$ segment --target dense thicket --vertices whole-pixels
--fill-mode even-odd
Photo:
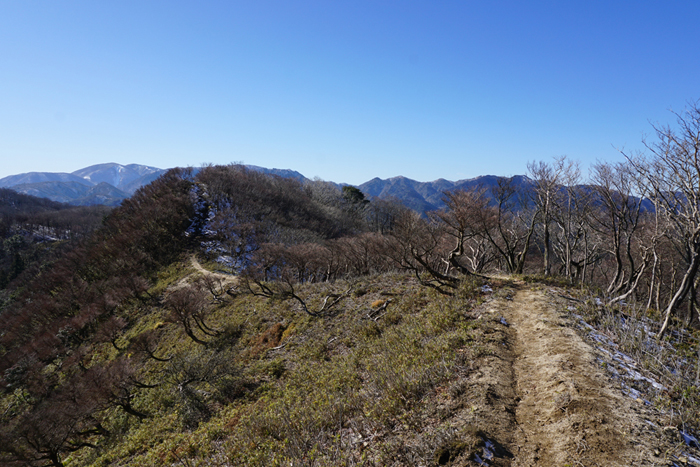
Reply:
[[[47,211],[57,211],[62,209],[66,209],[68,205],[50,200],[45,198],[40,198],[16,192],[7,188],[0,188],[0,215],[3,218],[19,215],[29,215]]]
[[[192,182],[187,171],[172,170],[153,183],[141,189],[106,218],[103,226],[81,244],[32,278],[0,312],[0,370],[4,375],[2,383],[7,391],[21,390],[28,405],[4,422],[7,428],[0,436],[0,442],[8,459],[21,463],[46,462],[61,466],[61,454],[91,445],[90,438],[106,435],[96,414],[110,404],[117,403],[129,411],[129,388],[134,386],[129,365],[110,363],[107,367],[87,368],[84,359],[89,357],[95,336],[108,335],[128,323],[117,318],[116,311],[128,301],[143,299],[153,273],[176,258],[191,240],[185,234],[195,215],[191,195]],[[59,364],[60,372],[46,372],[46,366]]]

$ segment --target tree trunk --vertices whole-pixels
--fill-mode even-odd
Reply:
[[[700,244],[695,243],[694,248],[693,255],[687,270],[682,279],[681,284],[666,308],[664,321],[660,330],[657,336],[659,339],[664,335],[667,330],[672,312],[682,301],[686,296],[691,287],[692,283],[695,279],[700,263]]]
[[[64,465],[60,458],[60,454],[57,452],[52,452],[47,455],[48,459],[54,467],[64,467]]]
[[[551,260],[550,255],[551,245],[548,217],[548,208],[545,212],[543,221],[544,235],[544,262],[543,273],[545,276],[549,276],[551,272]]]
[[[650,309],[654,293],[654,289],[656,280],[656,276],[658,261],[658,256],[655,246],[653,248],[654,261],[652,269],[652,273],[650,283],[646,308],[648,310]]]
[[[636,279],[634,283],[630,285],[627,291],[623,294],[609,301],[608,306],[616,302],[626,300],[636,289],[642,276],[645,269],[649,261],[645,261],[636,275]]]
[[[686,326],[689,327],[696,326],[698,322],[698,314],[697,291],[700,279],[697,276],[692,284],[688,300],[688,310],[686,318]]]

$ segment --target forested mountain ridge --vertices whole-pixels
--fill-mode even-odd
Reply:
[[[133,183],[141,184],[136,187],[149,183],[163,173],[164,169],[135,164],[124,165],[113,163],[107,163],[90,166],[70,173],[34,172],[8,176],[0,179],[0,187],[11,187],[26,184],[34,184],[48,182],[74,182],[89,186],[94,186],[102,182],[107,183],[118,189],[126,191],[133,195],[134,190],[128,190]]]
[[[69,173],[33,172],[8,176],[0,179],[0,187],[10,188],[17,192],[79,206],[99,205],[116,206],[131,195],[139,188],[150,183],[167,171],[167,170],[138,164],[123,165],[114,163],[106,163],[91,166]],[[270,169],[249,165],[248,167],[259,172],[293,178],[302,181],[308,180],[298,172],[285,169]]]
[[[498,212],[498,207],[479,197],[480,191],[448,191],[448,210],[426,219],[404,207],[379,200],[367,201],[359,190],[319,181],[309,183],[260,173],[241,166],[210,166],[197,171],[174,169],[142,189],[109,214],[95,233],[18,284],[0,311],[0,362],[1,385],[0,465],[161,465],[165,462],[206,465],[288,465],[312,460],[314,465],[363,464],[436,465],[473,466],[486,455],[504,465],[515,453],[515,443],[533,450],[535,446],[508,437],[518,430],[501,405],[491,403],[482,386],[489,367],[521,357],[505,351],[520,338],[506,330],[516,315],[484,309],[482,303],[529,293],[548,301],[561,294],[580,304],[575,312],[611,325],[589,296],[574,289],[551,292],[546,299],[537,287],[475,275],[508,268],[507,256],[478,265],[477,237],[464,238],[464,252],[454,248],[463,214],[475,221]],[[566,459],[605,460],[610,465],[639,465],[640,453],[675,452],[659,428],[640,438],[628,438],[614,450],[576,452],[574,438],[562,440]],[[688,395],[677,401],[644,381],[634,385],[636,393],[678,409],[684,435],[694,433]],[[675,362],[681,356],[666,350],[656,355],[649,378],[672,377],[657,362]],[[605,279],[602,270],[614,271],[614,258],[606,257],[586,281]],[[540,270],[543,256],[534,248],[524,250],[529,259],[525,270]],[[504,201],[500,213],[512,227],[527,228]],[[645,324],[641,316],[632,320],[630,309],[610,304],[615,313],[625,313],[629,323]],[[498,397],[516,413],[518,396],[500,392]],[[581,396],[570,390],[560,404],[573,408]],[[515,382],[488,379],[498,387],[517,387]],[[587,413],[594,418],[607,409],[590,405]],[[693,369],[672,376],[683,385]],[[687,334],[676,345],[696,345]],[[564,302],[559,297],[550,305],[561,311]],[[191,266],[201,262],[218,273]],[[516,374],[504,367],[497,376]],[[608,431],[601,439],[619,439]],[[560,408],[551,416],[561,421]],[[574,372],[599,370],[575,367]],[[599,435],[590,431],[589,444]]]
[[[488,197],[491,197],[492,189],[498,185],[499,180],[506,178],[512,180],[513,186],[525,196],[531,191],[532,186],[528,178],[524,176],[503,177],[491,175],[486,175],[469,179],[454,181],[440,179],[430,182],[420,182],[400,176],[384,180],[375,178],[358,186],[361,191],[373,198],[392,199],[399,201],[406,206],[418,212],[423,213],[444,208],[445,204],[443,199],[445,191],[483,189]]]
[[[124,166],[111,163],[96,165],[78,170],[70,174],[37,172],[10,176],[0,179],[0,187],[8,187],[19,192],[76,205],[88,205],[101,204],[115,206],[132,194],[140,187],[154,180],[165,170],[136,164]],[[424,213],[444,207],[442,195],[445,190],[482,188],[489,192],[497,184],[498,176],[486,175],[467,180],[451,181],[441,179],[430,182],[420,182],[400,176],[384,180],[375,178],[357,187],[370,198],[395,199],[412,209]],[[306,183],[312,181],[299,172],[287,169],[271,169],[247,164],[249,169],[259,172],[293,179]],[[529,189],[527,177],[514,176],[515,184],[525,190]],[[341,188],[345,184],[330,182]]]

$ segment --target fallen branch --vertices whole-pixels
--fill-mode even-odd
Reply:
[[[367,318],[374,320],[375,322],[386,314],[386,312],[381,314],[381,316],[379,313],[387,309],[388,305],[392,302],[392,299],[387,299],[382,305],[377,308],[372,310],[372,308],[367,314]]]
[[[560,294],[555,294],[560,297],[568,300],[577,302],[581,303],[585,303],[585,301],[571,297]]]

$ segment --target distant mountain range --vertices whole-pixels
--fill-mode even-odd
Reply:
[[[115,206],[130,196],[139,188],[153,181],[167,170],[138,164],[123,165],[115,163],[107,163],[88,167],[69,173],[34,172],[10,176],[0,179],[0,188],[9,188],[18,192],[74,205],[92,205],[99,204]],[[387,179],[375,178],[357,186],[369,198],[396,199],[408,207],[422,213],[440,208],[445,205],[442,201],[443,194],[446,190],[479,188],[489,190],[496,185],[500,177],[491,175],[487,175],[470,179],[455,181],[441,179],[430,182],[421,182],[400,176]],[[293,178],[303,182],[310,180],[298,172],[286,169],[271,169],[249,165],[249,169],[284,177]],[[530,188],[530,180],[524,176],[514,176],[515,186],[524,189]]]
[[[486,196],[491,196],[491,189],[496,186],[502,177],[491,175],[486,175],[470,179],[455,181],[440,179],[430,182],[420,182],[400,176],[384,180],[375,178],[358,186],[361,191],[370,197],[397,199],[411,209],[423,213],[445,207],[442,200],[445,191],[461,189],[486,189]],[[524,176],[513,176],[513,183],[515,188],[521,190],[528,190],[532,186],[530,180]]]
[[[69,173],[33,172],[10,176],[0,179],[0,188],[9,188],[20,193],[47,198],[56,201],[77,205],[92,205],[101,204],[111,206],[118,205],[124,199],[129,197],[140,187],[149,183],[159,177],[165,170],[149,166],[134,164],[124,165],[113,163],[106,163],[88,167]]]
[[[95,205],[100,204],[110,206],[117,206],[125,199],[129,197],[139,188],[150,183],[168,170],[137,164],[122,165],[115,163],[107,163],[90,166],[70,173],[34,172],[13,175],[0,179],[0,188],[9,188],[17,192],[43,198],[74,205]],[[307,180],[303,175],[295,171],[283,169],[269,169],[248,164],[248,168],[262,172],[297,179],[303,182]]]

